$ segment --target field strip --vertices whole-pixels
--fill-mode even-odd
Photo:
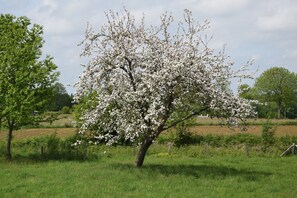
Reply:
[[[58,137],[63,138],[71,136],[75,134],[77,130],[76,128],[36,128],[34,129],[23,129],[16,131],[13,132],[14,141],[15,140],[19,140],[26,139],[43,136],[50,135],[56,133]],[[1,131],[0,136],[0,140],[5,140],[7,135],[7,131]]]
[[[26,139],[43,136],[50,135],[56,133],[58,137],[63,138],[71,136],[75,134],[77,130],[76,128],[38,128],[36,129],[23,129],[16,131],[13,132],[14,141],[15,140],[19,140]],[[202,135],[212,134],[215,135],[232,135],[240,133],[246,133],[250,134],[261,135],[262,126],[248,126],[246,131],[242,131],[238,128],[232,129],[226,126],[195,126],[190,128],[190,130],[193,134]],[[275,135],[278,137],[287,135],[292,136],[297,136],[297,126],[295,125],[289,125],[285,126],[277,126],[276,128]],[[7,135],[7,131],[1,131],[0,136],[0,140],[5,140]]]
[[[248,126],[246,129],[246,131],[243,131],[239,128],[232,129],[226,126],[195,126],[190,128],[190,131],[195,134],[200,135],[205,135],[209,134],[218,135],[231,135],[241,133],[246,133],[250,134],[261,135],[262,127],[263,126]],[[275,135],[278,137],[286,135],[295,136],[297,136],[297,126],[295,125],[289,125],[285,126],[277,126],[276,128]]]

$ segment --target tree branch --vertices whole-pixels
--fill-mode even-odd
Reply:
[[[130,80],[131,86],[132,84],[133,91],[136,91],[136,86],[134,78],[131,72],[132,62],[131,60],[126,57],[124,57],[125,59],[128,63],[129,70],[128,70],[123,66],[120,67],[120,69],[122,69],[128,76]]]
[[[208,109],[209,109],[208,105],[207,107],[205,107],[202,109],[196,112],[194,112],[191,114],[173,123],[167,127],[164,127],[162,131],[169,129],[186,120],[192,118],[192,117],[200,114]]]

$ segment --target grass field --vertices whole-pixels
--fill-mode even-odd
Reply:
[[[114,147],[98,146],[87,150],[88,156],[87,161],[82,158],[70,158],[61,154],[54,156],[49,155],[41,156],[38,141],[30,141],[33,138],[55,134],[57,138],[64,139],[76,134],[77,128],[59,128],[69,122],[69,117],[62,116],[60,120],[55,121],[52,128],[45,128],[23,129],[14,132],[13,147],[13,161],[9,162],[5,161],[4,156],[0,156],[0,197],[287,197],[295,197],[297,193],[296,177],[297,173],[297,156],[279,158],[280,153],[286,149],[287,145],[274,147],[266,153],[262,152],[260,145],[250,146],[249,151],[250,157],[246,157],[245,144],[222,146],[213,146],[204,144],[181,147],[171,147],[171,155],[168,154],[168,144],[154,144],[149,150],[143,167],[139,169],[134,167],[135,153],[133,147],[126,147],[120,146]],[[212,134],[217,135],[232,135],[238,133],[248,133],[261,135],[261,127],[258,122],[253,126],[249,126],[247,131],[232,130],[225,126],[219,126],[219,120],[201,118],[201,126],[194,126],[190,128],[192,133],[202,135]],[[284,125],[291,121],[278,119],[276,131],[278,137],[286,135],[297,136],[297,125]],[[0,149],[3,155],[5,151],[5,138],[8,132],[3,130],[0,134]],[[46,140],[51,141],[48,137]]]
[[[222,156],[218,155],[201,155],[194,157],[188,154],[200,148],[190,147],[174,150],[171,156],[166,155],[158,148],[152,148],[146,159],[144,166],[139,170],[133,166],[134,157],[131,147],[101,147],[97,160],[85,161],[66,161],[60,160],[42,161],[18,158],[11,162],[0,161],[0,197],[287,197],[295,197],[297,192],[296,176],[297,172],[296,166],[297,162],[297,157],[254,157],[248,158],[243,155],[235,155],[237,151]]]
[[[73,126],[74,124],[74,119],[72,114],[58,114],[57,116],[57,120],[54,120],[51,125],[49,122],[40,122],[39,124],[42,126],[59,126],[57,127]],[[55,114],[54,112],[53,114]]]

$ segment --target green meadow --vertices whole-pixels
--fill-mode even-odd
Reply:
[[[297,156],[280,157],[275,154],[245,156],[243,147],[231,148],[220,148],[212,147],[206,148],[204,144],[171,149],[170,156],[167,151],[167,145],[154,144],[150,149],[142,168],[134,168],[134,148],[121,146],[113,147],[100,146],[88,151],[88,159],[78,158],[67,159],[62,157],[52,156],[39,157],[35,155],[20,155],[16,149],[12,162],[8,162],[1,158],[0,167],[0,197],[295,197],[297,192],[296,178],[297,174]],[[25,153],[20,148],[19,152]]]
[[[12,161],[5,161],[5,155],[6,145],[5,138],[7,130],[3,130],[0,134],[0,197],[147,197],[286,197],[295,197],[297,193],[297,155],[280,157],[280,155],[288,146],[297,141],[296,133],[288,133],[287,128],[282,128],[272,142],[264,147],[260,129],[255,132],[245,132],[248,134],[238,134],[234,132],[223,133],[224,127],[214,126],[218,133],[206,134],[194,131],[196,135],[188,137],[188,145],[176,146],[169,146],[172,139],[172,133],[164,134],[152,145],[147,154],[143,167],[135,168],[134,164],[137,148],[133,146],[126,146],[82,145],[76,148],[70,145],[76,140],[72,135],[76,133],[74,128],[47,128],[25,129],[15,132],[12,144]],[[192,128],[197,130],[198,125]]]

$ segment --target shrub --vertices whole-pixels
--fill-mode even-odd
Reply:
[[[59,117],[58,119],[59,114],[55,112],[49,112],[46,118],[46,121],[50,123],[51,126],[53,122],[59,119]]]
[[[223,143],[222,139],[225,137],[217,135],[207,134],[205,137],[204,135],[203,142],[213,146],[219,146],[223,144],[222,141]]]
[[[262,140],[263,148],[262,148],[264,152],[267,152],[269,148],[273,143],[274,145],[275,140],[274,136],[275,132],[275,128],[276,129],[274,125],[268,120],[268,121],[263,124],[262,127],[262,132],[261,136]]]
[[[192,135],[188,130],[187,126],[185,122],[182,122],[176,126],[176,136],[174,138],[174,145],[176,145],[178,147],[185,145],[193,144],[194,143],[194,139]]]
[[[61,109],[61,112],[64,114],[70,114],[71,109],[69,108],[71,107],[65,106]]]
[[[261,138],[258,136],[251,134],[243,133],[239,133],[241,134],[237,134],[232,136],[227,137],[230,139],[230,143],[233,145],[238,144],[243,144],[254,145],[261,144]]]
[[[297,143],[297,136],[290,136],[286,135],[286,136],[279,137],[277,140],[278,145],[287,147],[288,146],[294,144],[292,143]]]
[[[52,156],[59,155],[60,139],[61,138],[58,138],[56,133],[55,133],[51,135],[46,137],[45,139],[47,151],[46,151],[48,155]]]

